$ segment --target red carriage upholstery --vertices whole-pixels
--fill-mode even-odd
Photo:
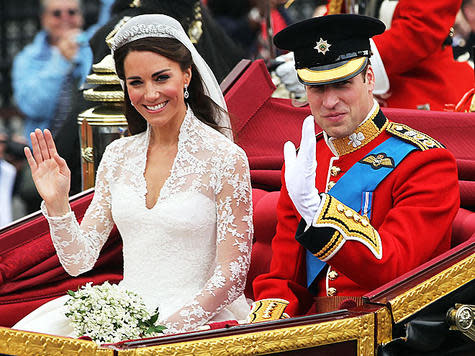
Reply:
[[[117,282],[122,279],[121,242],[116,228],[111,233],[111,237],[103,248],[100,257],[92,271],[74,278],[67,274],[60,264],[51,241],[47,221],[41,214],[37,212],[7,227],[0,231],[0,326],[10,327],[25,315],[44,303],[63,294],[69,290],[75,290],[80,286],[90,281],[97,283],[106,281]],[[71,206],[77,218],[81,220],[93,196],[93,192],[88,192],[71,202]]]
[[[275,210],[279,193],[281,168],[283,161],[282,146],[288,138],[298,145],[300,138],[300,128],[304,119],[309,113],[308,107],[294,108],[289,100],[272,98],[274,87],[263,61],[254,61],[226,92],[226,98],[236,132],[236,142],[243,147],[249,158],[253,188],[254,227],[255,231],[251,264],[246,287],[246,296],[253,298],[251,283],[256,276],[269,270],[271,255],[271,244],[277,221]],[[66,273],[60,265],[51,242],[46,221],[41,214],[36,213],[0,231],[0,326],[11,326],[22,317],[47,301],[63,294],[69,289],[75,289],[89,281],[100,283],[106,280],[116,282],[122,278],[121,242],[118,232],[114,229],[108,242],[104,247],[95,268],[86,274],[73,278]],[[453,246],[471,238],[475,243],[475,152],[475,114],[407,110],[385,109],[386,115],[394,121],[402,122],[428,133],[446,145],[457,159],[461,192],[461,208],[454,222],[453,233]],[[72,208],[80,220],[92,197],[92,192],[86,192],[72,200]]]

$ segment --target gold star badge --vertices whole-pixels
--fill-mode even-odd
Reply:
[[[321,39],[317,42],[315,47],[313,48],[315,49],[319,52],[317,53],[321,53],[324,55],[329,51],[329,47],[332,45],[327,42],[327,41],[320,38]]]

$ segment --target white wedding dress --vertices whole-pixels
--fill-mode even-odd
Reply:
[[[84,273],[92,268],[114,224],[118,226],[123,242],[124,272],[120,285],[140,294],[150,308],[159,307],[160,321],[168,326],[167,333],[192,331],[210,321],[244,319],[250,310],[243,293],[249,265],[253,233],[251,191],[248,163],[244,151],[220,133],[201,122],[188,109],[179,134],[178,151],[170,173],[154,206],[148,210],[145,201],[147,190],[144,175],[150,131],[113,141],[106,149],[97,172],[95,194],[80,226],[71,212],[62,217],[49,217],[43,204],[42,209],[49,222],[52,239],[62,265],[72,276]],[[69,296],[64,296],[44,304],[17,323],[13,328],[65,336],[75,336],[72,328],[64,314],[64,303]]]

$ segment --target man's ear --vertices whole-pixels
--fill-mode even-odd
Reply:
[[[371,92],[374,90],[375,84],[375,77],[374,72],[371,65],[368,65],[368,67],[366,73],[366,80],[368,84],[368,88]]]

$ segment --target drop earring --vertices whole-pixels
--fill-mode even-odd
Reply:
[[[188,85],[189,84],[185,84],[184,89],[184,98],[187,99],[189,98],[189,93],[187,89]]]

